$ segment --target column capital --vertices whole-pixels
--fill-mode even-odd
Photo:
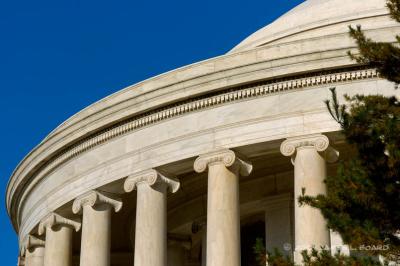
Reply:
[[[77,232],[79,231],[81,227],[81,223],[80,222],[69,219],[66,218],[56,213],[50,213],[44,218],[43,218],[39,224],[38,231],[39,235],[43,235],[45,233],[46,229],[47,228],[51,228],[56,225],[59,225],[71,227]]]
[[[294,156],[298,148],[305,147],[310,147],[315,148],[316,151],[321,152],[325,152],[325,159],[329,162],[335,162],[338,158],[339,152],[334,149],[330,146],[330,142],[328,137],[324,135],[320,134],[314,134],[310,135],[306,135],[297,137],[289,138],[282,142],[280,149],[281,153],[285,156]]]
[[[115,212],[117,212],[121,210],[122,206],[122,202],[121,200],[112,198],[101,193],[95,190],[92,190],[78,197],[74,200],[72,208],[73,212],[73,213],[77,214],[81,212],[83,208],[83,206],[89,206],[93,207],[96,205],[100,204],[104,204],[109,205],[113,207]]]
[[[43,247],[45,246],[45,241],[36,237],[32,236],[33,235],[28,235],[24,242],[23,242],[21,250],[21,255],[24,256],[26,251],[27,250],[32,248]]]
[[[209,165],[216,164],[223,164],[227,167],[230,167],[236,164],[239,166],[239,171],[242,176],[247,176],[251,173],[252,169],[252,164],[240,158],[236,155],[234,151],[228,149],[220,150],[201,155],[195,160],[194,165],[194,170],[198,173],[204,172]]]
[[[294,155],[297,149],[297,148],[304,147],[314,147],[318,152],[322,152],[326,150],[329,146],[329,139],[324,135],[320,134],[316,134],[314,135],[308,135],[291,138],[286,139],[281,145],[280,148],[281,153],[285,156],[290,156]]]
[[[152,169],[150,169],[128,176],[124,183],[124,188],[125,192],[130,192],[136,189],[137,185],[141,184],[142,183],[149,184],[147,185],[152,186],[158,183],[162,183],[166,184],[170,192],[174,193],[178,191],[180,187],[180,183],[177,179],[173,178],[167,177],[159,172],[159,171]]]

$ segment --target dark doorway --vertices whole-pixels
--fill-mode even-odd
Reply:
[[[255,217],[250,220],[242,225],[241,230],[241,266],[258,266],[256,260],[256,256],[254,253],[253,248],[256,242],[256,239],[259,238],[263,239],[263,243],[265,243],[265,223],[264,219],[260,217],[260,218]]]

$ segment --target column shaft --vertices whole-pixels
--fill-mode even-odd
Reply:
[[[25,266],[43,266],[44,264],[44,247],[34,247],[36,248],[27,249],[26,252],[25,262]]]
[[[294,246],[294,261],[297,263],[302,263],[301,251],[305,250],[309,250],[314,247],[317,249],[330,247],[330,237],[326,222],[320,210],[311,207],[307,205],[299,206],[298,199],[303,193],[303,189],[305,189],[305,195],[314,196],[321,194],[326,194],[326,186],[324,182],[326,175],[326,161],[333,162],[338,158],[339,153],[329,146],[329,140],[325,135],[319,134],[314,134],[287,139],[281,145],[281,151],[283,155],[292,157],[292,162],[294,165],[294,223],[295,227]]]
[[[82,235],[81,246],[80,266],[110,266],[110,253],[111,231],[111,206],[104,204],[93,206],[94,207],[87,205],[83,206]]]
[[[207,266],[219,266],[223,265],[236,266],[240,266],[240,227],[239,204],[239,187],[238,170],[236,166],[229,170],[223,163],[214,163],[209,165],[208,178],[207,228]]]
[[[62,266],[72,266],[72,228],[65,226],[57,225],[52,228],[47,226],[46,230],[46,239],[44,261],[44,265],[47,266],[55,266],[53,265]]]
[[[301,257],[300,251],[310,249],[313,245],[317,248],[324,246],[329,247],[330,242],[329,231],[326,226],[326,222],[320,211],[320,210],[307,206],[299,206],[298,201],[298,197],[302,195],[302,189],[305,188],[306,194],[312,196],[326,193],[326,189],[324,181],[326,177],[326,164],[324,159],[317,151],[314,147],[305,146],[297,148],[297,153],[294,164],[295,166],[294,191],[295,203],[294,207],[295,213],[295,258]]]
[[[167,191],[174,193],[180,188],[180,183],[175,179],[166,177],[154,169],[151,169],[129,176],[124,183],[124,188],[127,193],[137,188],[137,203],[136,214],[134,266],[166,266],[167,262]]]
[[[137,198],[136,221],[135,244],[135,249],[134,266],[165,266],[167,262],[167,200],[167,185],[164,183],[158,183],[152,186],[146,183],[139,183],[137,186]]]

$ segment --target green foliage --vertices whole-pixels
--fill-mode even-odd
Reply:
[[[400,122],[400,103],[396,97],[385,97],[380,95],[345,97],[349,106],[340,105],[337,99],[335,89],[332,89],[332,101],[325,101],[329,111],[332,116],[341,126],[347,142],[353,150],[354,156],[349,160],[340,162],[337,174],[326,179],[327,191],[327,196],[320,195],[316,197],[303,196],[299,199],[301,204],[307,204],[320,210],[328,222],[328,226],[341,234],[344,242],[371,255],[382,255],[396,259],[400,258]],[[400,38],[396,36],[397,44],[375,42],[366,37],[360,26],[355,29],[350,26],[350,35],[356,40],[359,50],[359,55],[349,53],[351,57],[359,63],[366,64],[377,69],[381,76],[396,83],[400,83]],[[400,23],[400,0],[388,0],[387,5],[393,18]]]
[[[326,103],[331,112],[340,123],[347,141],[354,150],[355,156],[351,159],[340,163],[336,175],[326,178],[327,196],[320,195],[316,197],[304,196],[300,198],[300,203],[309,205],[319,209],[327,220],[329,227],[340,233],[345,242],[356,248],[364,246],[366,252],[370,254],[393,255],[400,256],[400,240],[396,235],[400,229],[400,103],[395,97],[371,96],[358,95],[353,97],[346,97],[350,104],[349,113],[344,106],[340,106],[334,101]],[[333,88],[333,100],[337,96]]]
[[[380,266],[382,265],[379,261],[375,260],[370,257],[366,257],[346,256],[339,252],[334,255],[331,255],[330,251],[326,250],[318,251],[314,249],[309,252],[305,251],[302,252],[304,266]]]
[[[359,63],[368,65],[377,69],[382,77],[397,84],[400,83],[400,50],[399,46],[400,42],[400,37],[396,35],[396,42],[392,43],[376,42],[366,36],[362,30],[361,25],[354,28],[350,26],[350,34],[356,42],[359,50],[359,55],[356,55],[349,52],[350,57]],[[399,22],[400,22],[400,0],[390,0],[386,2],[392,18]]]
[[[381,255],[390,260],[400,261],[400,103],[396,97],[386,97],[379,95],[358,95],[351,97],[346,96],[347,105],[341,105],[337,98],[335,89],[332,89],[332,99],[326,102],[327,108],[334,119],[341,125],[342,131],[351,150],[352,157],[339,163],[336,175],[328,177],[325,181],[327,188],[327,195],[319,195],[315,197],[307,196],[307,190],[299,199],[300,204],[306,204],[319,209],[327,221],[329,227],[341,235],[345,243],[362,255]],[[357,43],[359,54],[348,53],[351,58],[361,64],[376,68],[380,76],[396,84],[400,84],[400,37],[396,35],[396,43],[377,42],[367,37],[362,30],[361,25],[354,28],[350,26],[350,35]],[[341,266],[382,265],[369,257],[345,256],[339,253],[333,256],[326,250],[321,251],[313,250],[309,252],[303,251],[303,263],[307,266],[336,265]],[[272,254],[268,254],[264,261],[258,261],[264,266],[266,261],[271,265],[294,266],[290,258],[285,258],[277,251]],[[387,0],[387,6],[393,19],[400,23],[400,0]]]
[[[302,254],[303,259],[302,260],[304,266],[383,266],[380,262],[369,257],[346,256],[339,252],[334,255],[331,255],[330,251],[326,250],[319,251],[315,249],[310,250],[312,251],[303,251]],[[274,252],[266,252],[262,239],[257,239],[256,243],[254,247],[254,252],[258,259],[257,261],[259,266],[265,266],[267,262],[269,266],[301,266],[294,263],[291,257],[285,256],[277,249],[274,250]]]

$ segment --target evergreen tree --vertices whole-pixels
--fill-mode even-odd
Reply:
[[[320,195],[316,197],[302,196],[300,202],[320,209],[327,221],[330,228],[340,233],[345,243],[357,248],[364,247],[364,252],[373,255],[383,255],[393,259],[400,258],[400,109],[400,103],[396,97],[386,97],[378,95],[367,96],[359,95],[352,97],[346,96],[347,106],[338,104],[334,88],[332,101],[325,101],[331,114],[341,126],[344,135],[348,144],[354,151],[355,155],[352,159],[339,163],[337,174],[326,179],[327,191],[327,196]],[[400,37],[396,36],[397,43],[388,43],[376,42],[366,37],[360,26],[356,28],[350,27],[350,36],[354,38],[359,48],[359,54],[355,55],[349,52],[350,57],[360,63],[376,68],[381,77],[400,84]],[[387,4],[392,18],[400,23],[400,0],[389,0]]]
[[[339,162],[337,174],[326,178],[327,194],[314,197],[307,196],[307,191],[299,200],[302,205],[306,204],[319,209],[327,221],[328,227],[341,234],[345,243],[367,255],[381,255],[390,260],[400,262],[400,101],[395,97],[386,97],[378,95],[345,97],[348,105],[341,105],[337,100],[335,89],[332,89],[332,100],[326,102],[327,108],[335,120],[340,124],[347,143],[354,153],[351,159]],[[400,81],[400,37],[396,35],[396,43],[390,43],[377,42],[366,37],[360,25],[355,28],[350,27],[350,36],[355,40],[358,47],[359,53],[355,54],[349,52],[349,56],[360,64],[376,68],[380,76],[395,83],[396,88]],[[377,261],[370,258],[350,257],[339,254],[333,256],[327,251],[318,252],[314,250],[310,252],[303,252],[303,261],[306,266],[329,265],[381,265]],[[278,252],[262,256],[262,243],[256,243],[255,250],[261,265],[265,265],[266,260],[270,265],[281,266],[294,266],[290,258],[285,258]],[[387,0],[387,6],[393,19],[400,23],[400,0]]]

